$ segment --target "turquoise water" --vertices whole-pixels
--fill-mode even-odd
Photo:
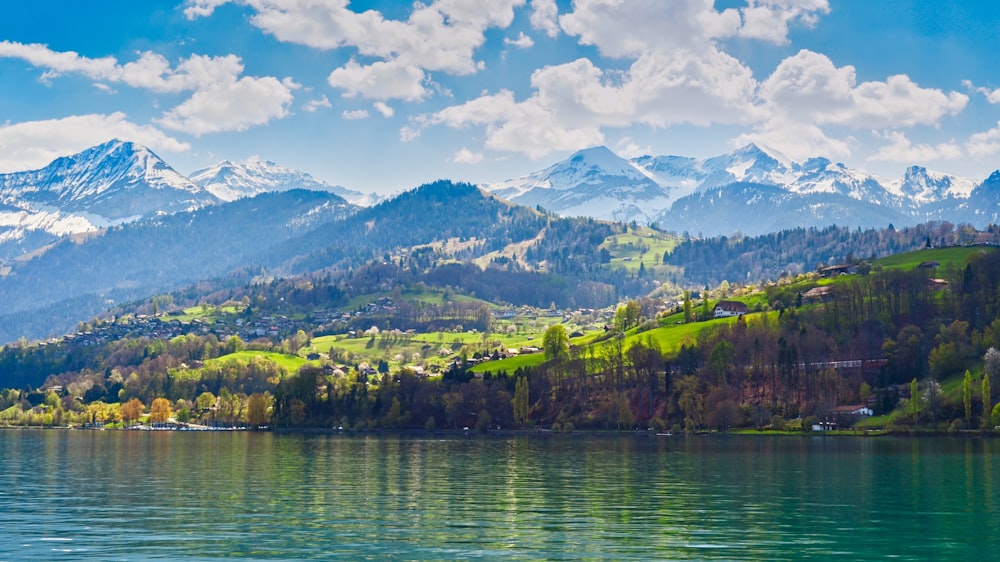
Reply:
[[[983,560],[1000,557],[1000,515],[996,511],[1000,478],[1000,441],[898,438],[646,436],[407,436],[241,433],[28,431],[0,431],[0,560],[210,560],[222,558],[255,560],[358,559],[429,560],[505,559],[774,560],[820,559]]]

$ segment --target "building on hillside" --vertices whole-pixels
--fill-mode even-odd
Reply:
[[[745,303],[737,301],[720,301],[715,305],[713,312],[715,318],[732,317],[738,317],[748,313],[749,309]]]
[[[822,276],[827,278],[836,277],[842,275],[852,275],[857,273],[856,267],[852,264],[840,264],[821,268],[820,272]]]
[[[873,410],[862,404],[855,405],[846,405],[833,408],[830,413],[833,420],[839,427],[846,428],[852,427],[860,418],[873,416]]]

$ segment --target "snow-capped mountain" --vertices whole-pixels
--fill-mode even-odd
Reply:
[[[0,260],[9,259],[24,252],[30,252],[58,237],[94,231],[101,228],[152,216],[190,210],[217,203],[217,198],[173,169],[149,149],[131,142],[112,140],[74,155],[57,159],[42,169],[0,175]]]
[[[737,230],[747,233],[768,233],[771,223],[795,226],[825,226],[833,223],[864,227],[938,220],[976,220],[985,216],[981,206],[970,210],[970,200],[980,182],[911,166],[900,179],[887,180],[818,156],[798,163],[775,151],[750,144],[726,154],[703,159],[681,156],[644,156],[626,161],[605,147],[584,150],[535,174],[482,186],[496,194],[521,204],[538,205],[562,215],[584,215],[602,219],[653,222],[672,230],[701,226],[696,230],[708,234],[727,234]],[[777,205],[770,212],[796,218],[797,224],[759,214],[769,212],[760,205],[765,200]]]
[[[539,206],[564,216],[589,216],[612,220],[649,222],[655,215],[648,213],[666,207],[671,201],[671,186],[658,184],[650,175],[634,163],[620,157],[604,146],[578,151],[566,160],[524,177],[481,186],[497,195],[526,206]]]
[[[293,189],[301,189],[334,193],[352,204],[360,206],[369,206],[378,202],[379,198],[373,194],[366,194],[339,186],[331,185],[315,178],[310,174],[278,165],[269,161],[253,159],[242,162],[224,161],[214,166],[197,171],[191,174],[190,178],[222,201],[231,201],[245,197],[251,197],[262,193],[287,191]]]

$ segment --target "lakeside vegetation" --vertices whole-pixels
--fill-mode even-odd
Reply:
[[[256,279],[246,286],[192,294],[202,301],[181,306],[184,295],[162,296],[82,328],[77,339],[7,345],[1,351],[0,424],[37,426],[129,424],[139,421],[282,427],[403,428],[491,428],[722,430],[741,427],[782,431],[811,430],[814,421],[862,430],[992,431],[995,397],[991,383],[1000,373],[999,256],[987,245],[923,249],[881,258],[857,258],[849,251],[841,268],[830,269],[826,259],[811,270],[758,286],[722,281],[712,288],[682,290],[668,280],[691,266],[663,265],[682,249],[733,247],[733,241],[683,241],[647,228],[613,228],[584,222],[563,224],[589,236],[607,227],[591,255],[596,264],[657,288],[611,307],[567,306],[566,286],[539,284],[536,272],[522,279],[513,264],[478,266],[445,260],[437,248],[411,249],[339,276],[328,273],[284,279]],[[923,246],[956,235],[978,243],[997,234],[930,225],[849,238],[892,244],[923,239]],[[514,306],[495,295],[523,290],[538,295],[560,295],[557,302]],[[586,265],[542,245],[518,250],[562,259],[554,268],[578,270]],[[739,317],[712,318],[719,301],[742,301],[749,312]],[[834,230],[787,233],[779,241],[821,236],[833,239],[844,233]],[[845,405],[863,405],[876,415],[863,419],[837,413]]]

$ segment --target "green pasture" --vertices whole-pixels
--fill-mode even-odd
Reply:
[[[294,373],[301,367],[309,362],[304,357],[274,352],[256,351],[246,350],[207,360],[205,365],[210,365],[218,363],[223,363],[234,360],[240,360],[248,362],[253,358],[258,357],[281,366],[289,373]]]
[[[881,264],[884,269],[897,269],[908,270],[916,268],[923,262],[938,261],[942,269],[953,265],[958,266],[963,266],[971,255],[981,252],[990,252],[996,250],[992,247],[978,246],[957,246],[953,247],[924,249],[894,255],[876,260],[876,263]]]
[[[661,269],[668,268],[662,264],[664,254],[673,250],[677,243],[676,238],[646,227],[641,227],[637,229],[628,229],[627,233],[610,236],[601,244],[600,248],[608,250],[612,257],[610,264],[612,268],[623,268],[631,272],[637,272],[642,264],[648,272],[652,273],[654,267]]]

